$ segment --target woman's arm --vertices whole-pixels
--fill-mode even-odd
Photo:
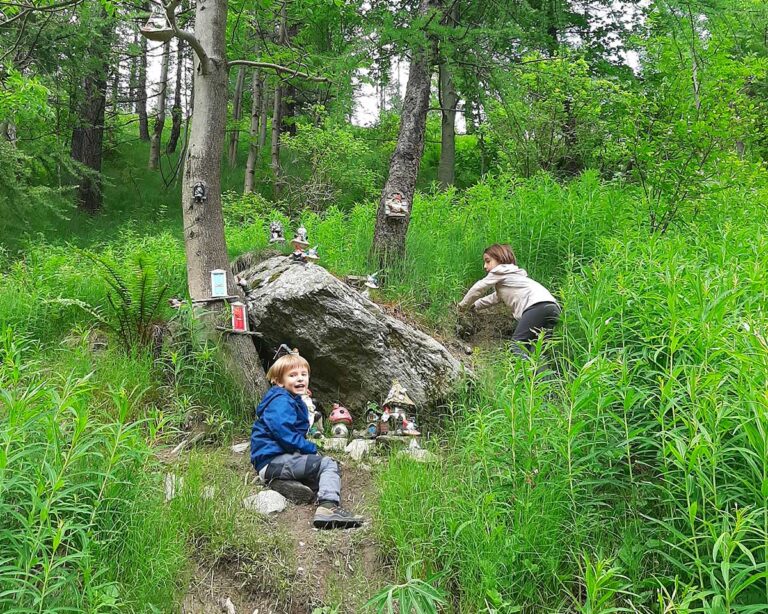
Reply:
[[[459,304],[459,308],[466,308],[470,306],[478,300],[482,294],[490,288],[493,287],[498,280],[494,274],[490,273],[484,278],[475,283],[466,294]]]

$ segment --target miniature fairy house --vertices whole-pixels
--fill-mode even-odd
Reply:
[[[331,425],[332,437],[346,438],[348,436],[349,428],[352,424],[352,417],[348,409],[338,403],[333,403],[331,412],[329,417],[329,421]]]
[[[408,214],[409,206],[408,202],[401,192],[394,192],[389,195],[385,201],[385,214],[387,218],[404,218]]]
[[[408,395],[406,389],[395,379],[383,404],[383,411],[381,417],[382,427],[386,422],[387,426],[387,431],[398,435],[407,434],[414,435],[421,434],[416,430],[415,419],[408,417],[408,411],[413,412],[417,408],[415,404]]]

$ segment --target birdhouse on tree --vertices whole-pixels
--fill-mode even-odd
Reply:
[[[164,7],[159,3],[152,2],[151,12],[147,22],[139,29],[142,35],[149,40],[160,42],[167,42],[173,37],[174,31],[166,14]]]
[[[387,218],[394,219],[398,219],[405,218],[409,210],[409,203],[401,192],[394,192],[389,195],[385,201],[385,214]]]

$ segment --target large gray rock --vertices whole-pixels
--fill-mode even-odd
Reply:
[[[272,257],[241,272],[251,288],[247,296],[251,328],[264,336],[259,340],[264,357],[282,343],[298,348],[311,365],[311,388],[316,398],[324,402],[339,401],[349,407],[358,418],[368,401],[382,403],[394,378],[398,379],[420,410],[429,408],[448,395],[462,373],[462,365],[445,347],[428,335],[385,313],[382,309],[318,265],[294,263],[287,257]]]

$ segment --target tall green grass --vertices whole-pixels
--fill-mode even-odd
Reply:
[[[753,189],[728,193],[694,223],[665,236],[648,235],[642,228],[618,227],[614,237],[597,237],[591,260],[570,258],[559,288],[565,315],[548,360],[557,366],[558,379],[536,371],[535,364],[520,364],[508,353],[496,352],[483,356],[475,388],[453,407],[453,425],[439,442],[442,464],[427,467],[403,460],[392,462],[380,477],[382,518],[398,518],[383,531],[403,569],[413,560],[424,560],[424,575],[443,569],[458,611],[605,612],[621,609],[644,612],[760,612],[768,610],[768,419],[765,388],[768,377],[768,315],[765,308],[768,264],[763,184],[761,199],[743,202]],[[558,227],[558,220],[543,218],[540,226]]]

